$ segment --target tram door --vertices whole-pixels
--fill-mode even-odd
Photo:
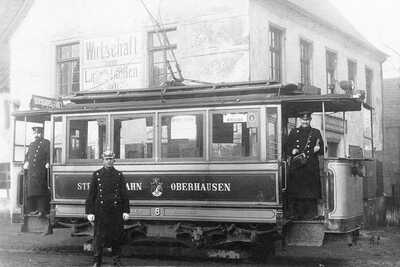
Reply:
[[[48,218],[50,198],[50,156],[50,146],[44,146],[44,142],[50,142],[51,138],[51,125],[50,120],[46,117],[42,116],[40,117],[25,117],[24,121],[20,120],[15,120],[14,126],[13,143],[13,157],[11,174],[14,180],[14,189],[12,193],[14,196],[13,210],[19,210],[23,219],[22,232],[44,232],[48,231]],[[48,187],[42,195],[41,208],[44,207],[45,212],[38,213],[35,205],[32,200],[36,195],[32,198],[30,195],[29,186],[31,189],[36,182],[29,178],[28,170],[36,173],[36,164],[43,155],[47,154],[49,158],[46,160],[49,164],[47,168],[42,169],[39,176],[43,178],[46,182]],[[29,157],[31,158],[30,167],[26,164],[28,156],[29,147],[31,143],[35,145],[35,150],[31,149]],[[40,137],[34,132],[42,132]],[[45,152],[42,148],[45,147]]]

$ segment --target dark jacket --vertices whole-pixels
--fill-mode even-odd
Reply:
[[[287,190],[290,197],[305,198],[321,198],[321,187],[319,163],[318,156],[324,154],[324,143],[320,131],[317,129],[309,127],[300,127],[292,130],[287,139],[285,146],[285,151],[288,156],[292,158],[292,150],[296,147],[299,151],[299,153],[305,153],[308,159],[306,165],[296,169],[289,169],[289,175],[288,186]],[[317,144],[320,146],[320,150],[314,153],[314,148]],[[310,142],[306,143],[310,134]]]
[[[46,163],[49,163],[50,159],[50,143],[48,139],[39,138],[30,144],[28,151],[25,157],[25,161],[29,162],[29,166],[27,172],[27,193],[28,197],[33,196],[43,196],[49,194],[47,178],[47,170],[45,167]]]
[[[107,168],[103,167],[93,173],[92,180],[90,185],[89,192],[86,202],[86,214],[95,214],[95,235],[100,235],[107,241],[114,239],[120,239],[123,229],[123,224],[122,213],[129,213],[130,211],[127,193],[126,183],[122,173],[114,168]]]

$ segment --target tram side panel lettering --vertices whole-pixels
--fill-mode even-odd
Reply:
[[[223,201],[246,202],[276,202],[277,198],[276,194],[277,190],[276,177],[276,173],[264,173],[260,174],[217,174],[195,175],[169,174],[153,175],[155,174],[133,175],[125,175],[129,198],[132,200],[151,200],[204,201]],[[85,199],[89,190],[91,177],[90,175],[55,174],[55,199]]]

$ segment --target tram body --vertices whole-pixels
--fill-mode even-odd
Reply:
[[[286,203],[287,166],[282,147],[283,141],[288,132],[288,118],[294,116],[303,103],[317,112],[325,111],[360,110],[363,104],[359,99],[346,95],[316,96],[300,95],[296,86],[270,85],[264,83],[224,85],[219,87],[173,88],[161,94],[155,90],[119,92],[82,92],[71,98],[72,103],[63,107],[44,111],[18,112],[14,114],[16,120],[42,121],[49,129],[52,150],[50,175],[51,205],[49,224],[50,228],[71,227],[76,235],[90,233],[90,227],[85,214],[85,201],[93,171],[102,167],[101,152],[110,147],[117,155],[115,167],[123,173],[126,180],[131,209],[130,218],[126,226],[126,242],[132,245],[161,241],[171,242],[189,247],[210,248],[260,245],[265,248],[273,246],[273,241],[284,238],[291,223],[287,216]],[[353,171],[363,160],[335,159],[325,159],[323,182],[324,202],[320,213],[325,218],[318,222],[323,232],[350,233],[359,229],[362,217],[362,177]]]

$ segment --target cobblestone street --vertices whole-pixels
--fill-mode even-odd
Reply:
[[[212,267],[233,266],[337,266],[400,266],[400,256],[399,252],[400,238],[400,228],[382,228],[371,231],[362,231],[359,242],[351,247],[347,246],[346,242],[337,240],[329,243],[320,248],[314,247],[289,247],[286,251],[278,250],[276,256],[263,263],[244,261],[233,261],[163,258],[153,257],[149,258],[123,258],[124,266],[208,266]],[[68,229],[55,230],[53,235],[43,236],[38,234],[20,233],[20,224],[10,224],[4,215],[1,220],[0,237],[0,266],[91,266],[91,256],[82,250],[82,244],[89,238],[85,237],[70,237]],[[110,264],[112,259],[106,256],[105,263]]]

